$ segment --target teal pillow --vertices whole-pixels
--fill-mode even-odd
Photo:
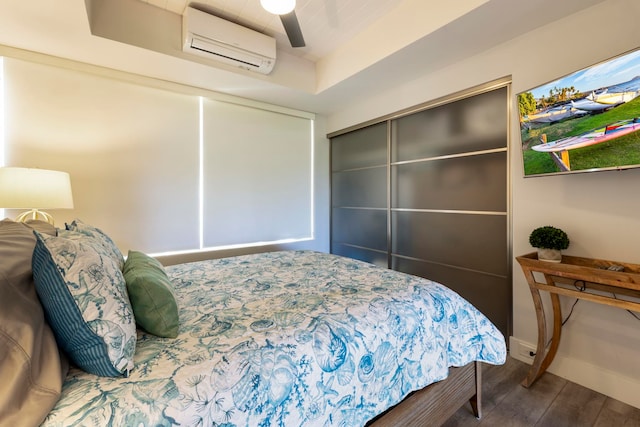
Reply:
[[[123,275],[118,266],[105,248],[94,240],[70,231],[60,230],[57,237],[47,235],[36,232],[36,243],[33,253],[33,275],[37,292],[49,323],[59,345],[76,365],[87,372],[102,376],[114,376],[127,375],[132,368],[136,341],[136,326]]]
[[[160,262],[144,253],[136,251],[129,251],[123,270],[127,288],[137,324],[151,334],[161,337],[175,338],[178,334],[179,325],[178,308],[172,284]]]

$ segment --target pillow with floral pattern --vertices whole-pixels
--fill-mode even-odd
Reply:
[[[74,363],[83,370],[100,376],[126,376],[132,368],[136,341],[136,325],[123,274],[117,262],[103,245],[94,239],[86,238],[75,232],[60,230],[57,237],[36,233],[36,244],[33,255],[33,273],[36,289],[44,309],[47,319],[53,330],[59,345]]]

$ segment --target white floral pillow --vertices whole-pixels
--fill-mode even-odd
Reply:
[[[60,346],[77,366],[86,371],[100,376],[126,376],[132,368],[136,341],[136,324],[126,289],[126,284],[120,268],[107,249],[95,240],[74,232],[61,230],[57,237],[35,233],[37,238],[33,256],[33,271],[36,288],[50,325]]]
[[[88,238],[94,239],[102,245],[106,249],[108,254],[116,261],[120,270],[122,271],[125,261],[122,253],[110,237],[100,229],[83,222],[79,219],[75,219],[71,224],[66,224],[66,229],[70,231],[76,232]]]

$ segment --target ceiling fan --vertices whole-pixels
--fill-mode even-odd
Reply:
[[[269,12],[274,14],[279,15],[281,21],[291,45],[294,48],[306,46],[297,17],[295,13],[296,0],[260,0],[262,7]]]

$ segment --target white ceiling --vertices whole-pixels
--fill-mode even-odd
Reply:
[[[195,3],[201,8],[276,37],[278,48],[278,57],[274,71],[268,76],[188,58],[180,49],[180,22],[187,0],[0,0],[0,44],[179,83],[292,108],[330,115],[356,99],[369,95],[374,91],[384,91],[438,70],[467,57],[479,54],[522,34],[605,0],[458,0],[446,2],[439,0],[299,0],[296,10],[307,44],[305,48],[291,49],[278,18],[263,11],[258,0],[206,0]]]

